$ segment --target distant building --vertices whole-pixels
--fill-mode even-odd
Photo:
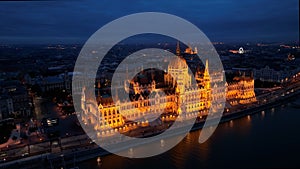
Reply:
[[[290,77],[297,73],[297,72],[292,71],[288,70],[277,70],[273,69],[268,66],[264,66],[266,67],[259,69],[255,69],[253,70],[254,76],[254,78],[262,81],[271,82],[277,82],[279,83],[285,80],[285,79]]]
[[[254,79],[251,77],[246,77],[244,73],[243,76],[239,77],[235,77],[232,82],[228,82],[226,85],[227,87],[227,91],[226,98],[228,103],[232,106],[239,104],[247,104],[251,103],[256,102],[256,98],[254,90]]]
[[[14,113],[12,98],[7,95],[6,95],[3,93],[1,93],[0,96],[0,120],[10,117],[8,116]]]
[[[65,84],[63,79],[57,76],[47,76],[49,77],[45,77],[42,79],[41,86],[42,91],[45,92],[57,90],[63,90],[65,88]]]
[[[2,91],[0,91],[0,110],[2,118],[13,117],[11,116],[27,117],[31,116],[33,112],[32,108],[33,105],[32,100],[28,94],[27,89],[18,81],[5,81],[0,85],[2,89]]]
[[[249,51],[243,49],[245,48],[241,47],[237,50],[229,50],[230,53],[237,54],[243,54],[249,52]]]
[[[31,77],[27,74],[24,78],[27,84],[32,85],[39,85],[41,89],[43,92],[47,92],[57,90],[63,90],[71,91],[72,77],[72,73],[64,72],[66,73],[61,74],[57,76],[38,77]]]
[[[196,48],[195,46],[194,50],[189,46],[190,47],[186,48],[184,53],[187,54],[197,54],[198,52],[197,46]]]

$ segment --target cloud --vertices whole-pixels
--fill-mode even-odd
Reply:
[[[162,12],[173,14],[188,20],[195,24],[207,34],[213,41],[231,40],[270,41],[281,41],[298,40],[299,20],[298,0],[281,1],[283,0],[247,0],[243,1],[233,0],[203,0],[199,1],[189,0],[132,0],[128,1],[120,0],[67,0],[65,1],[25,2],[0,2],[0,42],[4,43],[8,41],[16,41],[16,39],[21,39],[31,41],[49,40],[54,41],[58,38],[70,39],[74,41],[80,39],[84,41],[93,33],[102,26],[112,20],[122,16],[138,12],[147,12],[151,11]]]

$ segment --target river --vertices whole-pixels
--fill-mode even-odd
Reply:
[[[281,106],[272,108],[252,115],[220,124],[209,140],[202,144],[198,144],[198,138],[201,130],[191,132],[176,146],[163,154],[153,157],[142,159],[133,159],[112,155],[101,157],[102,163],[98,165],[96,158],[77,164],[80,169],[136,169],[147,168],[151,169],[166,168],[175,168],[179,169],[188,168],[273,168],[300,168],[300,162],[299,156],[300,152],[300,109],[293,107],[290,103]],[[300,97],[298,97],[296,102],[300,102]]]

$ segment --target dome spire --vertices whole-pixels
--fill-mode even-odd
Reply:
[[[181,56],[179,55],[181,54],[179,41],[177,41],[176,54],[177,56]]]

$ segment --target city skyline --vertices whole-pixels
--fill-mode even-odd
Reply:
[[[90,0],[88,1],[60,1],[8,2],[0,2],[0,7],[1,11],[0,18],[3,22],[0,23],[1,28],[0,33],[0,44],[19,43],[83,43],[98,29],[107,23],[122,16],[140,12],[148,12],[152,11],[173,14],[188,20],[201,29],[208,37],[212,41],[237,42],[284,42],[299,41],[299,6],[298,1],[294,0],[286,1],[273,1],[269,0],[259,1],[225,1],[221,0],[215,1],[158,1],[160,3],[148,1],[135,1],[128,5],[127,2],[119,1],[99,1]]]
[[[0,167],[19,168],[29,167],[34,168],[68,168],[77,166],[84,169],[86,164],[92,169],[97,167],[108,168],[140,168],[145,165],[153,168],[152,164],[163,157],[161,164],[166,167],[204,166],[211,168],[228,166],[242,168],[249,159],[253,162],[249,165],[258,168],[262,166],[260,160],[269,157],[270,161],[264,161],[263,166],[298,166],[296,162],[291,162],[299,148],[293,144],[276,149],[276,153],[267,150],[275,147],[287,137],[292,137],[293,142],[298,143],[299,137],[294,138],[293,132],[297,133],[295,127],[299,105],[299,89],[300,76],[298,46],[276,45],[252,45],[251,49],[239,50],[231,50],[235,47],[224,45],[217,51],[222,54],[221,59],[224,66],[226,78],[214,71],[209,71],[208,60],[202,66],[196,58],[199,50],[193,46],[181,47],[177,42],[176,55],[177,59],[171,61],[166,72],[172,75],[181,72],[176,81],[160,71],[156,71],[137,65],[137,71],[142,70],[130,81],[126,81],[116,86],[116,95],[110,90],[113,79],[111,82],[112,71],[120,60],[120,56],[140,46],[129,46],[133,49],[124,50],[127,46],[120,46],[110,52],[110,57],[104,58],[100,71],[102,75],[95,79],[79,80],[79,84],[72,82],[72,77],[77,74],[82,77],[73,70],[74,59],[79,51],[73,46],[66,47],[62,46],[43,48],[44,52],[39,52],[40,46],[32,46],[21,48],[12,48],[3,46],[3,50],[15,57],[1,59],[3,73],[1,75],[0,85],[2,89],[0,99],[0,126],[2,132],[0,136],[1,147]],[[165,153],[148,159],[141,159],[141,164],[135,159],[126,159],[131,162],[124,164],[118,156],[102,151],[110,144],[96,145],[97,141],[115,141],[113,152],[117,151],[128,157],[137,157],[140,147],[128,142],[124,148],[122,143],[129,138],[151,138],[162,132],[175,134],[174,130],[165,130],[170,126],[186,128],[186,122],[195,122],[193,130],[179,144]],[[207,108],[218,109],[218,104],[210,104],[209,94],[213,102],[222,98],[222,91],[226,85],[226,102],[220,125],[213,136],[201,145],[198,141],[199,131],[203,132],[203,123],[208,120]],[[156,148],[141,145],[152,150],[165,150],[172,145],[172,141],[178,140],[177,136],[154,140]],[[97,93],[96,102],[90,101],[83,89],[89,89],[93,93]],[[91,127],[96,133],[90,137],[85,132],[83,127]],[[121,98],[124,89],[129,94],[131,101],[125,101]],[[195,76],[198,88],[189,85],[191,76]],[[180,160],[179,164],[167,163],[173,159],[178,157],[190,161]],[[277,120],[279,114],[283,115],[275,126],[267,120]],[[192,154],[188,158],[177,153],[178,148],[186,154]],[[205,158],[205,154],[212,151],[212,161]],[[224,165],[223,160],[228,152],[233,152]],[[166,91],[166,100],[159,94],[159,90]],[[112,97],[120,98],[115,105],[111,102]],[[78,100],[81,108],[76,110],[74,106]],[[156,101],[152,112],[150,105],[150,101]],[[277,155],[283,151],[287,152],[283,158]],[[188,64],[192,71],[190,75],[186,72]],[[24,55],[24,60],[14,54],[15,50],[19,55]],[[82,66],[91,65],[88,58]],[[277,132],[283,127],[290,132]],[[213,149],[219,146],[228,147],[228,149]],[[117,117],[121,110],[126,111],[121,116]],[[236,163],[232,163],[232,158],[238,159]],[[243,136],[240,135],[239,129],[243,129]],[[80,84],[91,87],[80,88]],[[151,92],[156,93],[151,100]],[[79,90],[71,91],[72,86]],[[165,110],[159,115],[158,110]],[[108,158],[115,158],[114,163]],[[228,137],[231,141],[223,141]],[[274,137],[282,138],[274,141]],[[123,141],[123,135],[128,137]],[[172,51],[172,45],[168,50]],[[287,112],[295,114],[287,115]],[[137,112],[135,108],[142,111]],[[260,127],[264,125],[269,127]]]
[[[12,0],[0,2],[0,163],[0,168],[55,169],[80,169],[84,168],[97,169],[201,168],[299,168],[300,139],[299,135],[300,85],[299,6],[299,0],[249,0],[245,1],[229,0],[129,0]]]

